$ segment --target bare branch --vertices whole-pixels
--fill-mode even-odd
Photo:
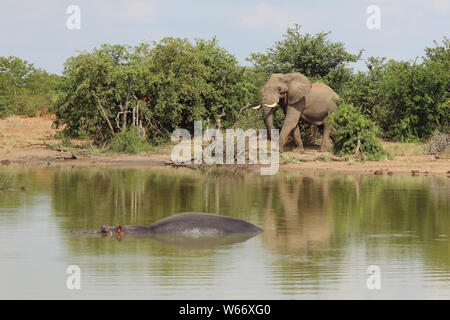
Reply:
[[[101,104],[99,97],[96,95],[94,91],[91,91],[94,97],[95,97],[97,101],[97,105],[98,107],[101,111],[111,130],[113,137],[115,134],[115,133],[112,125],[108,118],[104,109]]]
[[[226,114],[224,108],[222,109],[222,113],[219,115],[218,116],[216,119],[216,127],[219,131],[221,128],[221,120],[225,115],[226,117]]]
[[[359,154],[361,145],[361,135],[359,134],[358,136],[357,145],[355,149],[354,156],[357,156]]]
[[[239,111],[238,115],[234,124],[232,128],[235,129],[237,125],[241,115],[243,111],[244,110],[248,108],[249,106],[250,108],[250,103],[249,104],[248,102],[246,106],[241,108]]]

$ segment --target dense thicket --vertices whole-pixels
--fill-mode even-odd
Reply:
[[[9,57],[0,57],[0,117],[5,117],[13,114],[24,115],[32,115],[37,111],[49,106],[53,95],[57,79],[57,75],[50,75],[46,72],[40,69],[35,68],[32,64],[20,59],[16,57],[11,56]]]
[[[367,73],[359,72],[353,76],[351,80],[346,83],[341,93],[341,97],[345,100],[361,107],[363,112],[379,124],[385,137],[401,141],[411,141],[429,138],[435,130],[448,131],[450,118],[450,41],[445,37],[441,46],[435,42],[435,48],[425,48],[425,55],[422,62],[397,61],[391,60],[387,61],[383,58],[370,58],[367,63]]]
[[[142,44],[135,47],[105,45],[91,52],[86,52],[71,58],[66,62],[54,109],[60,121],[66,125],[66,132],[73,136],[95,136],[97,141],[107,141],[118,132],[125,131],[131,126],[137,126],[141,133],[154,142],[168,139],[175,128],[193,129],[194,120],[201,120],[206,124],[214,125],[220,121],[222,127],[228,127],[235,122],[240,109],[248,103],[257,103],[260,88],[252,80],[247,68],[240,66],[233,56],[218,46],[216,40],[198,40],[193,44],[184,39],[166,38],[152,45]]]

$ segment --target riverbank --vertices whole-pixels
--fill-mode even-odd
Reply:
[[[52,127],[53,119],[51,115],[28,118],[15,116],[0,120],[0,160],[3,165],[14,164],[48,166],[95,166],[118,167],[146,167],[165,166],[170,163],[171,145],[162,146],[137,155],[115,154],[90,146],[88,142],[80,140],[63,141],[57,138],[59,132]],[[329,153],[319,153],[316,147],[306,148],[305,153],[287,152],[283,153],[280,158],[280,170],[317,172],[350,173],[387,175],[450,175],[450,159],[447,155],[439,156],[423,154],[423,145],[387,142],[383,142],[383,146],[393,154],[394,160],[377,161],[339,161]],[[260,169],[256,166],[245,166],[246,170]]]

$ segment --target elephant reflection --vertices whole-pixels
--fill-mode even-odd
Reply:
[[[265,209],[263,212],[261,227],[266,231],[261,235],[266,246],[275,251],[291,253],[299,253],[305,250],[320,250],[327,247],[328,241],[332,233],[332,229],[333,223],[327,214],[326,209],[329,198],[328,183],[326,179],[316,179],[309,177],[293,177],[290,181],[285,179],[278,179],[273,184],[269,184],[267,189]],[[281,212],[281,215],[277,214],[274,210]]]

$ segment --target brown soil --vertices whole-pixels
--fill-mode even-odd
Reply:
[[[137,155],[111,154],[96,154],[80,148],[66,148],[61,146],[61,140],[54,137],[58,130],[52,127],[53,120],[51,116],[23,117],[13,116],[5,119],[0,119],[0,160],[2,164],[19,163],[30,165],[106,166],[139,167],[158,166],[170,161],[171,145],[163,147],[151,152],[147,152]],[[394,160],[390,160],[379,162],[368,161],[364,162],[356,161],[333,161],[333,156],[328,153],[320,153],[314,148],[307,148],[304,154],[293,152],[284,153],[280,162],[288,162],[280,165],[280,170],[299,170],[303,171],[357,173],[387,175],[398,174],[421,175],[450,175],[450,159],[446,157],[436,157],[432,155],[406,155],[396,156]],[[75,145],[88,144],[84,141],[72,141]],[[77,155],[77,160],[68,160],[73,154]],[[384,141],[385,146],[392,144]]]

